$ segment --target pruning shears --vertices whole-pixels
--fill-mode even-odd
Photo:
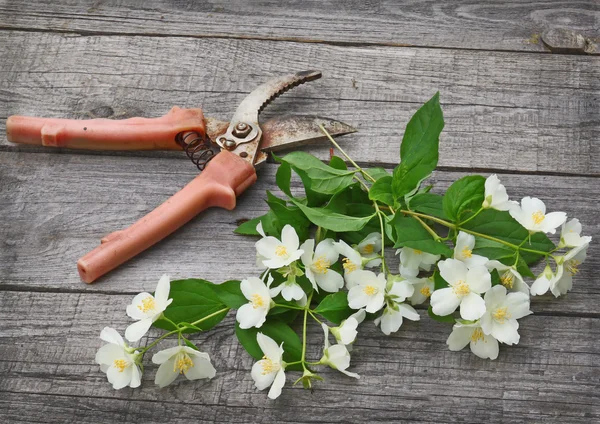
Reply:
[[[82,280],[89,284],[161,240],[209,207],[218,207],[230,210],[236,206],[236,198],[258,179],[254,168],[267,160],[268,153],[326,139],[320,127],[321,125],[331,134],[339,136],[355,132],[354,128],[339,121],[315,116],[283,116],[259,123],[259,114],[276,97],[296,86],[322,77],[320,71],[306,71],[271,79],[252,91],[240,104],[229,122],[204,116],[200,108],[185,109],[174,107],[164,116],[157,118],[131,118],[123,120],[98,119],[80,120],[10,116],[7,121],[7,137],[10,142],[92,150],[183,150],[202,172],[182,189],[151,212],[127,228],[103,237],[100,245],[78,260],[77,267]]]

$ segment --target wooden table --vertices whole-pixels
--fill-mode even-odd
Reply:
[[[321,69],[325,78],[294,90],[270,106],[265,116],[287,113],[313,113],[337,118],[360,128],[360,133],[339,139],[358,163],[393,167],[399,159],[399,144],[407,118],[438,89],[447,122],[440,145],[440,166],[433,178],[439,190],[466,173],[499,174],[513,197],[530,195],[542,198],[551,210],[562,210],[582,221],[586,233],[596,238],[572,291],[565,299],[546,296],[532,300],[533,315],[521,320],[521,344],[502,348],[496,361],[481,360],[467,351],[449,352],[445,343],[450,327],[428,319],[406,324],[390,338],[366,323],[352,358],[352,369],[362,376],[358,382],[330,369],[313,393],[288,385],[276,402],[255,389],[249,371],[253,362],[233,336],[231,315],[218,329],[194,339],[211,355],[219,373],[212,381],[182,382],[161,390],[152,384],[156,367],[148,365],[141,389],[113,390],[93,360],[105,324],[123,331],[130,321],[123,311],[135,293],[153,289],[162,272],[175,277],[200,277],[217,282],[256,274],[252,239],[232,234],[238,222],[265,212],[265,190],[275,188],[273,163],[259,170],[259,182],[242,197],[235,212],[211,211],[93,285],[80,283],[75,261],[98,244],[100,237],[134,222],[188,182],[198,172],[182,153],[105,154],[13,145],[0,138],[0,422],[326,422],[375,421],[501,423],[546,422],[587,424],[600,421],[600,262],[598,258],[600,178],[600,59],[598,55],[600,8],[596,1],[472,1],[448,2],[414,1],[262,2],[257,6],[240,1],[43,1],[3,1],[0,7],[0,133],[9,114],[70,118],[160,116],[174,105],[203,108],[212,116],[228,119],[243,96],[269,77],[306,69]],[[329,145],[309,150],[326,159]],[[308,353],[317,356],[321,345],[313,345]]]

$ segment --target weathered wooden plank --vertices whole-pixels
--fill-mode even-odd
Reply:
[[[195,2],[136,1],[79,2],[74,0],[59,2],[44,0],[32,4],[25,2],[9,2],[0,9],[0,20],[3,28],[44,30],[86,33],[105,33],[208,37],[280,39],[314,42],[408,46],[446,47],[488,50],[547,51],[539,39],[542,31],[558,27],[566,27],[592,39],[599,36],[598,22],[600,11],[594,2],[587,1],[565,2],[557,0],[541,2],[481,1],[465,0],[443,4],[434,1],[370,2],[353,1],[335,2],[289,2],[269,1],[260,3],[239,1]]]
[[[393,163],[398,160],[398,144],[410,114],[439,89],[447,121],[441,144],[440,166],[600,175],[600,144],[595,142],[600,136],[600,69],[598,58],[508,53],[379,47],[369,48],[286,42],[239,40],[113,36],[103,37],[0,31],[0,52],[4,59],[0,66],[0,132],[4,132],[4,119],[12,114],[66,117],[162,115],[173,105],[203,107],[209,115],[228,119],[243,96],[271,76],[309,68],[322,68],[325,78],[292,91],[267,108],[267,117],[283,113],[315,113],[340,119],[358,127],[360,133],[342,139],[352,157],[361,162]],[[326,158],[328,147],[311,150]],[[1,149],[11,149],[5,139],[0,137]]]
[[[268,164],[259,171],[259,182],[243,194],[235,211],[209,210],[160,243],[122,266],[92,286],[87,286],[80,282],[76,270],[76,260],[95,247],[103,236],[128,226],[157,206],[182,187],[196,175],[195,168],[183,161],[170,159],[113,157],[1,152],[0,160],[0,282],[18,290],[67,290],[135,293],[154,284],[163,272],[174,277],[199,277],[218,282],[257,274],[254,258],[254,238],[232,234],[239,220],[259,216],[268,209],[264,201],[266,188],[277,192],[274,175],[276,167]],[[562,210],[582,221],[586,233],[596,238],[600,235],[597,207],[593,200],[600,197],[599,188],[594,178],[503,174],[501,178],[514,198],[530,195],[539,197],[546,202],[549,210]],[[596,314],[600,295],[597,280],[600,263],[593,243],[588,258],[577,277],[574,289],[568,296],[557,301],[552,296],[534,300],[534,310],[540,312]],[[438,171],[432,180],[441,191],[465,173]]]
[[[132,297],[123,295],[0,292],[2,332],[0,339],[0,371],[1,413],[15,422],[18,409],[35,420],[52,421],[71,418],[80,421],[106,421],[119,412],[133,421],[178,421],[194,416],[217,422],[340,422],[357,421],[492,422],[514,423],[523,421],[588,423],[600,419],[599,360],[600,318],[530,316],[520,321],[521,343],[516,347],[503,347],[497,361],[482,360],[467,352],[448,352],[445,342],[451,327],[431,320],[422,312],[422,321],[406,323],[396,335],[386,338],[370,323],[365,323],[352,354],[352,370],[362,375],[358,382],[332,370],[324,370],[325,383],[318,384],[314,394],[291,385],[297,373],[289,373],[287,386],[276,403],[267,399],[265,393],[255,390],[249,373],[252,361],[235,340],[232,329],[233,315],[213,331],[196,338],[202,349],[210,353],[218,373],[212,381],[182,382],[162,391],[154,386],[153,379],[156,367],[148,362],[141,389],[114,391],[93,361],[96,350],[102,343],[97,337],[104,324],[121,330],[129,323],[123,311]],[[309,358],[319,358],[323,335],[317,325],[309,325]],[[14,405],[9,399],[19,400]]]

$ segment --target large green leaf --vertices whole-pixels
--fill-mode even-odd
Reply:
[[[283,358],[285,362],[293,362],[301,360],[302,346],[301,340],[291,327],[285,323],[279,320],[275,320],[271,319],[263,324],[260,328],[241,329],[236,321],[235,333],[240,343],[251,356],[256,360],[260,360],[264,355],[257,341],[257,335],[259,331],[272,338],[278,344],[283,343],[284,354]],[[299,369],[298,366],[288,368],[291,369]]]
[[[348,306],[347,293],[348,292],[340,291],[336,293],[327,295],[319,304],[315,309],[314,312],[318,313],[332,322],[339,325],[344,320],[348,318],[354,311]]]
[[[401,163],[394,169],[392,185],[393,196],[397,200],[417,189],[421,182],[430,175],[437,165],[438,159],[439,136],[444,126],[443,114],[439,102],[439,91],[415,113],[407,125],[402,142],[400,151]]]
[[[215,284],[213,288],[216,294],[220,301],[229,307],[233,309],[238,309],[244,304],[248,303],[248,301],[241,291],[240,284],[240,280],[231,280],[225,282],[221,284]]]
[[[228,308],[217,295],[214,289],[215,285],[208,281],[200,279],[187,279],[183,280],[176,280],[171,282],[169,297],[173,299],[172,303],[168,306],[164,313],[167,318],[177,324],[184,322],[191,323],[206,317],[219,311]],[[209,330],[221,321],[227,315],[227,310],[195,325],[200,329],[204,331]],[[164,319],[160,319],[154,322],[154,326],[170,331],[176,329],[171,323]]]
[[[392,176],[386,175],[379,179],[374,183],[369,191],[369,198],[373,200],[379,201],[387,205],[394,206],[394,197],[392,193]]]
[[[315,157],[305,152],[297,151],[289,154],[282,158],[283,161],[288,163],[294,170],[303,172],[306,178],[302,180],[306,187],[316,192],[324,194],[333,194],[343,189],[352,183],[354,171],[342,170],[334,168],[324,163]]]
[[[302,211],[311,222],[316,225],[335,232],[359,231],[368,223],[375,214],[364,217],[358,217],[341,214],[325,208],[309,207],[295,200],[293,201]]]
[[[452,250],[442,242],[436,241],[430,233],[414,218],[409,216],[405,216],[399,211],[391,222],[394,227],[396,235],[396,243],[394,247],[401,247],[405,246],[433,254],[441,254],[447,256],[452,256]]]
[[[430,193],[420,193],[411,198],[409,202],[409,209],[426,214],[432,216],[446,220],[448,219],[444,211],[443,206],[443,196],[438,194]]]
[[[477,175],[473,175],[464,177],[458,180],[451,185],[446,192],[443,199],[443,205],[444,211],[448,218],[455,222],[460,222],[479,210],[483,202],[485,189],[484,187],[485,181],[484,177]]]
[[[267,191],[268,198],[267,203],[273,213],[277,218],[278,222],[282,227],[288,224],[293,227],[301,240],[308,239],[310,223],[301,210],[295,206],[288,206],[285,201],[276,197]]]

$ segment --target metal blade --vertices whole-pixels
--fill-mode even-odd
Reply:
[[[256,165],[265,161],[269,155],[265,152],[277,151],[322,141],[327,141],[326,137],[318,126],[323,125],[327,132],[334,136],[340,136],[356,132],[356,129],[342,122],[335,120],[316,116],[302,115],[296,116],[285,116],[269,120],[261,125],[263,133],[260,145],[261,152],[257,152],[254,163]]]

